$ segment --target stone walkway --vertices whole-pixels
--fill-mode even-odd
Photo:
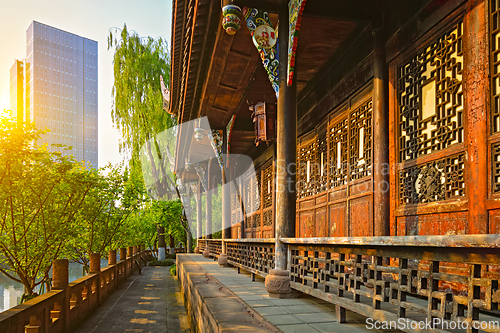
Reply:
[[[148,266],[142,269],[142,274],[136,273],[127,279],[81,326],[73,332],[78,333],[123,333],[128,332],[143,333],[190,332],[181,294],[177,281],[169,274],[169,267]]]
[[[264,285],[264,279],[256,276],[256,281],[252,283],[250,274],[242,270],[239,275],[236,268],[220,268],[216,261],[204,258],[200,255],[189,255],[193,260],[205,270],[239,297],[267,320],[286,333],[308,333],[312,332],[333,333],[339,333],[378,332],[366,328],[366,318],[353,312],[347,311],[347,323],[339,324],[336,319],[334,305],[322,300],[307,296],[291,299],[277,299],[269,297]]]

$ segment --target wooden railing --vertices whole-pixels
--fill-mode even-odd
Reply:
[[[452,235],[448,236],[425,236],[381,237],[281,239],[288,247],[288,266],[290,271],[292,288],[337,305],[337,314],[340,321],[345,320],[345,309],[350,310],[375,320],[405,324],[397,328],[410,332],[423,331],[417,327],[424,321],[437,323],[429,331],[442,332],[456,323],[465,323],[468,332],[477,332],[480,326],[482,331],[500,332],[500,318],[491,316],[498,315],[500,268],[500,235]],[[214,244],[225,246],[229,264],[265,277],[274,265],[274,239],[230,239],[221,244],[221,240],[205,240],[212,256],[217,256],[212,251]]]
[[[67,289],[53,290],[32,299],[20,305],[0,313],[0,332],[5,333],[49,333],[68,332],[82,321],[91,311],[97,307],[123,283],[138,268],[137,263],[150,259],[150,251],[141,251],[123,260],[118,261],[115,265],[110,265],[104,268],[98,273],[87,275],[68,284]]]

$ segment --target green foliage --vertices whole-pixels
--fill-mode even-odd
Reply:
[[[163,189],[174,187],[175,177],[161,158],[160,150],[165,149],[172,153],[175,146],[175,137],[171,140],[156,140],[156,135],[165,135],[164,131],[176,124],[176,119],[163,110],[163,97],[161,91],[160,76],[163,76],[165,82],[168,87],[170,80],[170,64],[167,44],[162,38],[154,39],[150,37],[142,38],[135,32],[129,32],[125,24],[118,37],[111,32],[108,41],[108,49],[115,48],[113,60],[114,75],[112,119],[123,135],[120,149],[127,149],[131,152],[130,173],[139,174],[145,166],[145,173],[152,176],[152,182],[161,187],[155,192],[164,193]],[[187,235],[190,231],[184,218],[182,218],[182,205],[179,201],[169,202],[153,201],[143,207],[142,211],[131,216],[130,238],[135,236],[134,229],[149,230],[143,234],[143,241],[150,245],[157,240],[153,235],[155,228],[154,224],[166,226],[166,234],[173,235],[186,244]],[[153,199],[164,199],[163,194],[150,196]],[[140,155],[148,161],[141,166],[139,159]],[[167,142],[168,147],[160,147],[161,142]],[[142,176],[139,182],[144,183]],[[141,146],[145,147],[141,154]],[[151,226],[147,227],[148,222]]]
[[[152,260],[147,264],[150,266],[171,266],[175,264],[174,260],[168,259],[160,261],[155,259],[153,260]]]
[[[134,187],[133,179],[127,175],[127,170],[123,170],[122,165],[114,166],[108,166],[92,173],[93,181],[93,186],[85,198],[82,208],[76,216],[74,230],[78,236],[70,239],[66,244],[68,257],[74,261],[88,267],[89,261],[88,253],[98,253],[103,257],[110,248],[116,249],[126,242],[124,238],[129,236],[122,231],[128,229],[126,221],[136,209],[140,203],[141,199]],[[134,243],[126,245],[135,245],[143,243]]]
[[[113,62],[114,74],[114,85],[112,91],[113,102],[112,119],[122,133],[121,149],[126,148],[131,149],[133,158],[137,157],[141,145],[145,143],[148,139],[174,125],[172,117],[162,109],[163,105],[163,100],[160,83],[160,74],[168,86],[170,79],[170,66],[167,42],[161,38],[155,39],[150,37],[142,38],[135,32],[129,32],[125,24],[120,34],[119,39],[111,33],[108,39],[108,49],[115,47]]]
[[[170,269],[170,273],[172,276],[176,276],[177,274],[176,268],[176,264],[175,264],[171,266]]]
[[[10,278],[23,284],[29,296],[35,287],[46,280],[51,266],[51,261],[60,255],[67,240],[75,236],[74,222],[78,213],[84,204],[85,198],[93,188],[95,176],[93,172],[85,168],[83,163],[77,162],[69,154],[69,149],[61,145],[53,145],[51,152],[46,145],[38,145],[36,142],[43,133],[30,124],[19,126],[12,120],[0,119],[0,271]]]

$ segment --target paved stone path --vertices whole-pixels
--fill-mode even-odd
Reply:
[[[277,299],[269,297],[264,285],[264,279],[256,276],[256,281],[252,283],[250,274],[242,270],[239,275],[236,268],[220,268],[216,261],[204,258],[200,255],[190,255],[191,258],[205,270],[239,297],[267,320],[286,333],[308,333],[312,332],[333,333],[357,333],[378,332],[366,328],[366,318],[353,312],[347,311],[347,323],[339,324],[336,319],[334,305],[319,299],[307,296],[291,299]]]
[[[181,294],[177,282],[169,273],[169,267],[148,266],[142,269],[142,274],[136,273],[130,277],[74,332],[79,333],[123,333],[127,332],[142,333],[165,333],[190,332]]]

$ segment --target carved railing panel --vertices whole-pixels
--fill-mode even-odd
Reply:
[[[468,322],[471,328],[468,332],[477,332],[471,327],[475,321],[480,326],[480,321],[499,320],[486,314],[480,316],[480,311],[498,310],[499,294],[497,269],[498,262],[500,248],[489,248],[435,247],[418,246],[418,237],[412,244],[395,246],[390,246],[390,241],[384,240],[385,246],[371,246],[365,237],[363,245],[338,245],[318,244],[318,238],[306,245],[304,241],[294,245],[294,239],[287,239],[291,258],[291,268],[292,288],[326,300],[363,315],[378,320],[397,320],[402,317],[410,320],[423,320],[416,317],[415,313],[425,314],[429,320],[436,317],[443,321]],[[382,302],[394,307],[383,306],[384,311],[380,311]]]
[[[234,266],[240,267],[252,272],[256,273],[262,276],[266,276],[275,265],[275,247],[274,243],[247,243],[227,242],[226,244],[228,263]]]
[[[463,23],[459,22],[447,32],[439,37],[404,64],[398,68],[397,79],[397,95],[399,107],[399,161],[413,160],[419,157],[436,151],[445,149],[452,145],[464,142],[464,102],[462,78],[463,72],[463,54],[462,41]]]

